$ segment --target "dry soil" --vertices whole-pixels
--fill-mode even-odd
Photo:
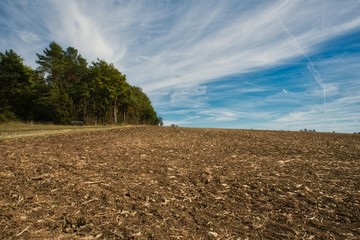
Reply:
[[[99,131],[65,132],[61,134],[11,138],[0,140],[0,239],[6,239],[360,239],[360,135],[346,134],[210,129],[198,129],[171,127],[131,127]]]

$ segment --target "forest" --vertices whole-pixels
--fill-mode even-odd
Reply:
[[[139,124],[162,125],[162,120],[155,111],[148,96],[137,86],[131,86],[126,80],[126,75],[122,73],[112,64],[100,59],[89,64],[86,59],[79,54],[78,50],[73,47],[68,47],[65,51],[57,42],[51,42],[42,54],[37,54],[36,69],[26,66],[22,57],[12,50],[0,51],[0,122],[17,121],[50,123],[59,124],[69,124],[73,121],[82,121],[86,124]]]

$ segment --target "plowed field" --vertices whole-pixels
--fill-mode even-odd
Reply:
[[[347,134],[209,129],[197,129],[170,127],[130,127],[99,131],[66,132],[61,134],[6,139],[0,140],[0,239],[6,239],[360,239],[360,135]]]

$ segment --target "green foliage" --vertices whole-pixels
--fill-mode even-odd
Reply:
[[[9,122],[17,120],[17,119],[14,113],[9,111],[5,111],[4,113],[0,113],[0,124],[3,123]]]
[[[131,97],[129,98],[131,101],[128,107],[127,112],[129,116],[129,120],[134,123],[139,124],[143,124],[158,125],[159,121],[159,120],[151,104],[150,100],[147,95],[143,92],[141,88],[137,87],[130,87],[130,91]]]
[[[104,123],[151,124],[158,125],[160,121],[147,96],[139,87],[133,87],[126,82],[126,76],[111,64],[99,59],[89,66],[86,60],[78,52],[75,48],[69,47],[65,50],[55,42],[51,42],[48,48],[44,49],[43,54],[37,54],[38,60],[36,61],[38,65],[36,71],[23,64],[23,59],[12,50],[0,54],[0,123],[16,118],[23,120],[30,120],[63,124],[68,124],[73,120],[80,120],[88,124]],[[13,113],[12,117],[8,114]]]
[[[0,113],[6,115],[6,112],[12,112],[16,116],[21,119],[26,119],[29,114],[29,111],[31,103],[31,88],[33,87],[34,79],[34,71],[29,67],[24,65],[23,59],[12,50],[9,50],[4,53],[0,53]]]
[[[0,114],[0,124],[7,122],[7,119],[4,114]]]

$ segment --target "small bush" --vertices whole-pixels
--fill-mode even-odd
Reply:
[[[7,119],[4,114],[0,114],[0,123],[4,123],[7,122]]]
[[[0,113],[0,123],[5,123],[13,121],[16,121],[17,120],[16,116],[13,112],[7,111],[3,112],[5,113]]]

